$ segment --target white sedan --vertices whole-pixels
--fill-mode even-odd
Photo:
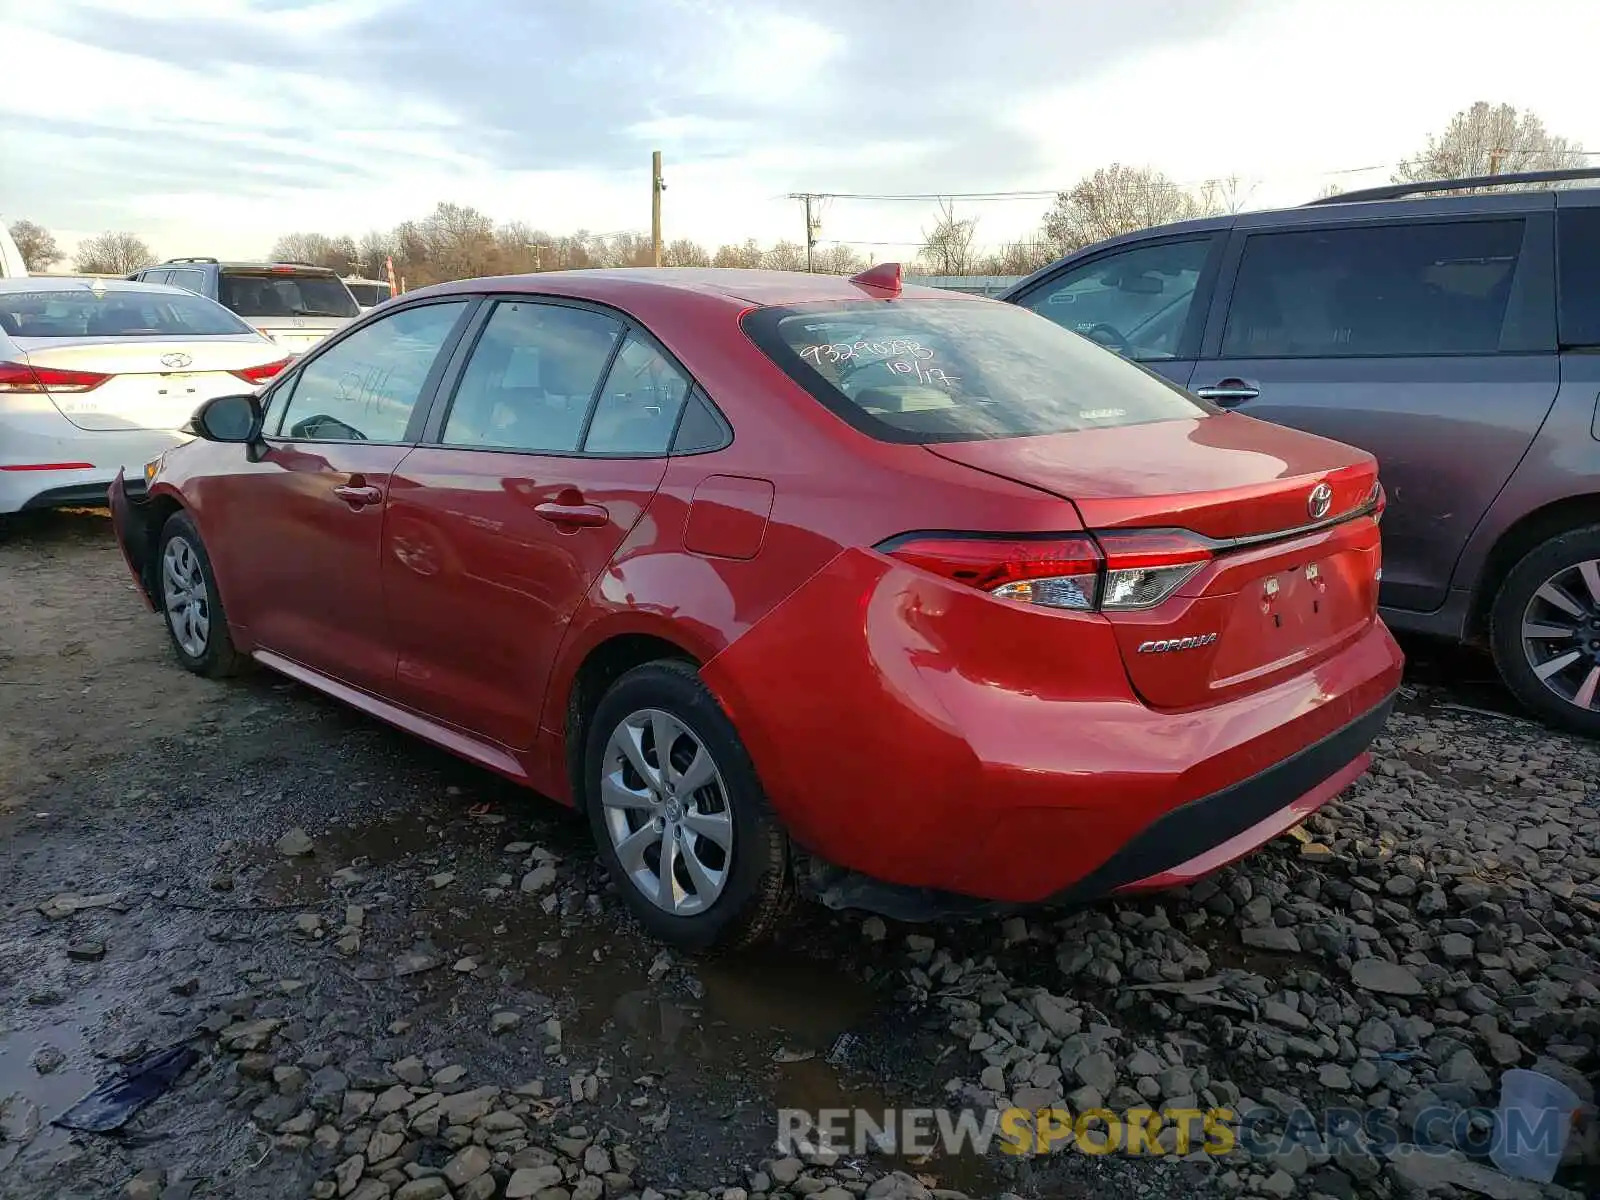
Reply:
[[[26,509],[105,504],[107,488],[121,469],[136,487],[143,484],[145,464],[188,437],[180,431],[200,404],[214,396],[254,390],[290,364],[282,349],[216,302],[176,287],[120,280],[35,277],[0,279],[0,517]]]

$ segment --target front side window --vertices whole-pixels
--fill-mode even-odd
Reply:
[[[805,389],[847,422],[882,441],[926,443],[1049,434],[1196,417],[1213,411],[1170,384],[1021,307],[986,301],[916,300],[756,309],[745,316],[743,326],[758,346]]]
[[[196,337],[246,334],[253,331],[223,307],[201,296],[126,288],[98,288],[87,286],[79,288],[0,293],[0,329],[10,336],[48,338],[117,337]]]
[[[446,344],[468,303],[464,300],[418,306],[402,310],[360,328],[300,366],[281,426],[284,437],[320,441],[367,441],[392,443],[403,441],[411,417],[442,347]]]
[[[620,322],[591,310],[534,301],[503,301],[496,305],[464,369],[441,437],[444,445],[532,452],[570,453],[578,450],[593,399],[623,330]]]
[[[219,279],[219,300],[232,311],[247,318],[338,317],[356,317],[360,310],[341,280],[329,274],[264,271],[250,272],[226,271]]]
[[[1523,238],[1524,221],[1509,219],[1432,224],[1409,223],[1253,235],[1245,245],[1223,338],[1223,357],[1285,358],[1491,354],[1523,338],[1515,320],[1508,322]]]
[[[668,452],[689,388],[689,380],[659,350],[636,335],[630,335],[617,355],[602,390],[583,446],[586,452],[600,454],[662,455]]]
[[[1200,277],[1213,239],[1203,237],[1124,250],[1069,270],[1027,296],[1021,303],[1053,322],[1141,362],[1176,358]]]

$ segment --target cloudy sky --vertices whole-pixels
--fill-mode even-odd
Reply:
[[[1183,183],[1239,174],[1254,206],[1299,202],[1329,183],[1376,184],[1460,108],[1479,98],[1536,109],[1552,130],[1600,151],[1600,107],[1593,102],[1593,48],[1600,43],[1600,2],[1579,0],[1224,0],[494,0],[0,0],[0,217],[43,222],[68,246],[101,229],[134,230],[162,254],[264,255],[278,233],[300,229],[358,234],[422,214],[444,198],[553,232],[649,229],[649,151],[666,155],[665,234],[708,243],[803,236],[802,215],[786,192],[957,193],[1060,188],[1111,160],[1156,166]],[[878,259],[908,256],[934,205],[834,199],[823,212],[822,241],[851,240]],[[1035,228],[1047,202],[1018,198],[965,204],[987,245]]]

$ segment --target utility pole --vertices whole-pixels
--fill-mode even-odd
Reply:
[[[806,232],[805,240],[807,268],[808,272],[814,272],[814,250],[820,227],[820,218],[813,216],[813,202],[823,199],[823,195],[810,193],[790,193],[789,198],[803,201]]]
[[[653,262],[656,267],[661,267],[662,261],[661,193],[666,189],[662,177],[662,155],[660,150],[652,152],[652,242]]]
[[[1501,157],[1504,152],[1501,148],[1492,148],[1490,154],[1488,175],[1498,175]]]

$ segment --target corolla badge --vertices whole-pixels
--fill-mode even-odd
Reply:
[[[1192,649],[1211,645],[1217,642],[1218,634],[1214,632],[1204,634],[1172,639],[1146,641],[1137,646],[1137,653],[1143,654],[1154,653],[1166,653]]]
[[[1332,488],[1325,481],[1316,485],[1310,492],[1307,499],[1307,510],[1312,520],[1319,520],[1327,515],[1331,507],[1333,496]]]
[[[160,361],[163,366],[174,369],[180,369],[190,366],[194,360],[190,355],[180,352],[171,352],[161,356]]]

